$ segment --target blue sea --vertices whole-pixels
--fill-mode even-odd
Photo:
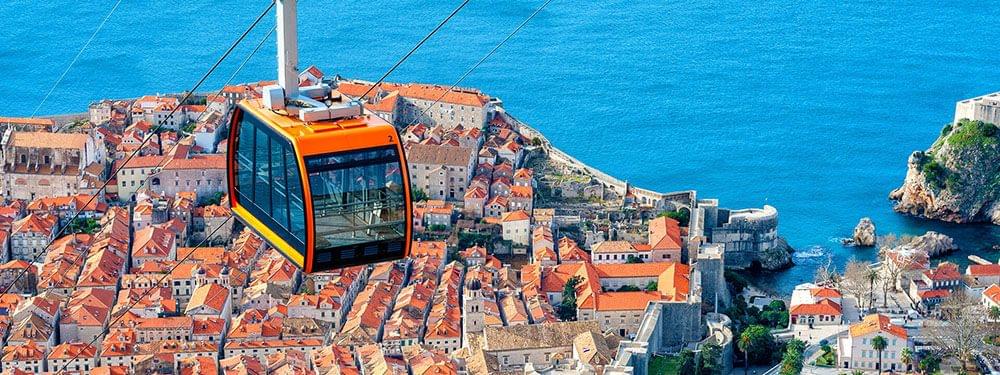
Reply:
[[[798,250],[794,269],[758,278],[776,291],[789,291],[795,283],[810,280],[817,265],[830,253],[838,265],[850,258],[874,259],[874,250],[844,248],[839,244],[863,215],[872,217],[880,232],[917,234],[934,229],[955,237],[964,250],[950,258],[961,262],[970,253],[996,260],[1000,254],[987,248],[1000,242],[1000,228],[986,225],[949,225],[894,214],[886,195],[903,181],[908,153],[928,147],[952,116],[956,100],[1000,90],[1000,8],[976,2],[902,1],[640,1],[555,1],[464,83],[502,98],[508,111],[543,131],[554,144],[590,164],[637,185],[662,191],[697,189],[702,197],[718,197],[726,207],[776,206],[780,213],[780,231]],[[82,112],[92,100],[187,90],[267,4],[264,0],[162,1],[125,0],[39,113]],[[302,0],[299,4],[301,65],[315,64],[328,73],[375,80],[460,1],[340,1]],[[0,116],[28,116],[114,3],[112,1],[0,1],[5,23],[0,32]],[[544,0],[473,1],[388,80],[452,83]],[[219,87],[274,22],[270,15],[202,89]],[[236,78],[239,82],[274,78],[274,43],[270,40]]]

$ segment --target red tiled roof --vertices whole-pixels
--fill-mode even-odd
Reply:
[[[823,298],[818,303],[794,305],[790,310],[790,314],[794,316],[797,315],[842,315],[842,310],[840,305],[828,299]]]
[[[991,284],[983,293],[983,295],[991,300],[995,304],[1000,305],[1000,287],[996,284]]]
[[[501,222],[512,222],[517,221],[530,220],[530,217],[526,211],[522,210],[518,210],[510,212],[503,213],[501,217]]]
[[[679,222],[673,219],[666,217],[661,217],[650,220],[649,225],[649,244],[654,249],[661,250],[659,249],[678,250],[681,248],[682,241],[680,231]]]
[[[881,332],[893,335],[903,339],[907,339],[907,333],[904,328],[891,323],[889,317],[879,314],[873,314],[867,316],[861,321],[850,326],[849,332],[851,337],[857,337],[867,335],[876,332]]]
[[[810,293],[813,297],[820,298],[842,298],[842,294],[836,289],[827,287],[821,287],[817,288],[810,289]]]
[[[970,264],[967,269],[967,274],[978,277],[985,276],[1000,276],[1000,264],[990,264],[986,265],[976,264]]]
[[[662,300],[663,296],[658,292],[654,291],[628,291],[626,292],[612,292],[598,293],[596,296],[596,305],[595,307],[597,311],[641,311],[645,309],[650,301]]]
[[[948,262],[942,262],[934,269],[925,271],[924,273],[931,281],[941,281],[956,280],[961,278],[961,275],[956,264]]]

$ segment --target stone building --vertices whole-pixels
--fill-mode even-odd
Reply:
[[[1000,92],[993,93],[957,102],[955,112],[954,123],[958,123],[962,119],[979,120],[987,123],[1000,124]]]
[[[698,209],[703,213],[703,224],[706,237],[713,243],[722,245],[725,249],[726,266],[740,269],[754,267],[779,268],[791,262],[787,244],[778,234],[778,212],[774,207],[767,205],[760,209],[755,208],[735,210],[718,208],[717,202],[700,202]]]
[[[44,132],[51,131],[55,126],[55,121],[51,119],[39,118],[27,118],[5,117],[0,117],[0,132],[4,132],[8,129],[13,129],[14,131],[33,132],[40,131]]]
[[[521,325],[502,327],[486,326],[483,332],[483,339],[482,351],[486,354],[496,358],[501,372],[516,371],[524,368],[527,363],[535,367],[542,366],[549,366],[557,362],[562,358],[568,358],[572,356],[574,340],[580,334],[589,332],[599,336],[602,334],[599,324],[594,321],[582,321],[578,322],[562,322],[538,325]]]
[[[168,196],[173,196],[180,192],[187,191],[194,191],[199,199],[218,193],[226,192],[226,162],[225,155],[219,154],[207,154],[205,155],[190,155],[186,157],[178,156],[169,161],[158,174],[154,175],[150,182],[150,189],[159,193],[164,193]]]
[[[11,231],[10,240],[11,259],[19,260],[36,261],[45,250],[49,243],[53,240],[58,229],[57,216],[44,214],[31,214],[21,219],[13,222]]]
[[[99,153],[97,144],[91,135],[76,133],[20,132],[9,131],[3,135],[3,174],[0,180],[7,198],[30,200],[40,197],[66,196],[81,193],[88,193],[95,189],[101,181],[103,167],[99,162]]]
[[[499,99],[490,97],[477,89],[461,88],[450,89],[444,86],[411,83],[407,84],[384,83],[376,90],[372,90],[366,99],[377,99],[375,107],[378,111],[390,115],[394,124],[400,127],[416,123],[422,123],[432,127],[440,125],[447,131],[460,126],[467,128],[484,129],[495,113],[503,105]],[[340,81],[336,89],[343,94],[352,97],[359,97],[368,91],[373,83],[356,80],[352,81]]]
[[[897,371],[908,370],[901,360],[901,353],[904,348],[913,349],[913,345],[905,328],[891,323],[889,317],[879,314],[867,315],[861,322],[851,324],[847,335],[839,337],[836,344],[837,345],[838,367],[846,369]],[[877,352],[872,345],[872,338],[880,336],[886,340],[887,346],[881,353],[881,361],[879,361]],[[881,362],[882,369],[878,367]]]
[[[455,201],[464,199],[466,189],[472,177],[475,165],[475,150],[471,148],[437,145],[414,144],[409,146],[407,153],[411,183],[415,188],[421,190],[431,199]]]

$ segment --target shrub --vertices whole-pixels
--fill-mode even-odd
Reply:
[[[999,143],[996,137],[998,131],[996,125],[979,121],[972,121],[964,119],[960,121],[956,130],[949,135],[947,141],[952,146],[961,148],[970,147],[979,147],[989,145],[995,145]]]
[[[941,133],[941,137],[946,136],[950,133],[953,128],[951,123],[948,123],[942,128]]]
[[[945,181],[948,173],[946,169],[935,160],[932,159],[923,164],[921,168],[921,171],[927,181],[939,189],[945,187]]]

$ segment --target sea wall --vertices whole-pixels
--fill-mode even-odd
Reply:
[[[541,142],[541,146],[551,161],[561,164],[570,169],[591,175],[609,189],[622,196],[630,189],[640,204],[646,204],[659,208],[671,210],[683,208],[692,209],[692,203],[697,202],[696,190],[687,190],[664,193],[632,186],[626,181],[621,180],[586,164],[554,146],[542,133],[509,114],[505,113],[506,117],[514,124],[522,135],[530,139],[538,138]]]

